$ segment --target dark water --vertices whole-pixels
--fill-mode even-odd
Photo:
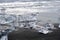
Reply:
[[[38,33],[29,29],[23,29],[21,30],[15,31],[9,34],[8,38],[10,39],[8,40],[60,40],[60,29],[54,30],[54,32],[50,33],[45,35],[41,33]]]

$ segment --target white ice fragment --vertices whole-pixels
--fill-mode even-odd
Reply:
[[[60,24],[58,27],[60,28]]]

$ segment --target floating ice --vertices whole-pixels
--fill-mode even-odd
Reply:
[[[16,24],[17,23],[19,24],[18,27],[21,28],[29,28],[30,29],[31,28],[37,31],[38,32],[42,32],[40,33],[46,34],[54,31],[51,30],[55,29],[54,25],[50,23],[47,23],[43,25],[36,24],[38,23],[37,16],[37,14],[32,14],[20,15],[19,17],[19,15],[14,16],[16,15],[8,15],[10,14],[6,15],[0,15],[0,24],[7,24],[12,23],[12,25],[11,29],[12,31],[16,29],[14,27]],[[18,16],[17,19],[19,20],[16,20],[16,18],[16,16]],[[16,22],[14,21],[16,21],[18,21]],[[14,22],[16,23],[14,23],[12,22]]]
[[[15,17],[10,15],[0,15],[0,24],[7,24],[14,21],[15,19]]]

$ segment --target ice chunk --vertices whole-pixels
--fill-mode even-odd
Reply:
[[[10,15],[0,15],[0,24],[4,24],[12,22],[15,20],[15,17]]]

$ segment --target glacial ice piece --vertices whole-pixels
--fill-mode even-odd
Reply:
[[[32,28],[36,30],[38,30],[36,31],[44,34],[47,34],[53,32],[52,30],[56,29],[53,24],[49,24],[51,23],[40,26],[42,25],[40,25],[34,24],[36,25]]]
[[[58,27],[60,28],[60,23]]]
[[[15,19],[15,17],[10,15],[0,15],[0,24],[7,24],[13,22]]]
[[[16,21],[20,23],[17,24],[19,24],[19,28],[31,28],[37,30],[37,32],[42,32],[40,33],[46,34],[52,32],[52,30],[52,29],[56,28],[52,25],[54,24],[45,24],[44,26],[40,26],[36,24],[38,21],[36,17],[38,15],[34,14],[29,14],[31,15],[22,15],[18,17],[18,21],[17,19]],[[12,22],[15,22],[15,18],[16,20],[16,17],[12,15],[0,15],[0,24],[8,24]],[[12,25],[11,30],[13,29],[15,24],[13,25],[14,24],[10,24]],[[51,30],[49,30],[50,28]],[[15,30],[15,29],[14,28],[14,30]]]
[[[8,40],[8,36],[6,35],[4,36],[2,36],[2,38],[0,40]]]

